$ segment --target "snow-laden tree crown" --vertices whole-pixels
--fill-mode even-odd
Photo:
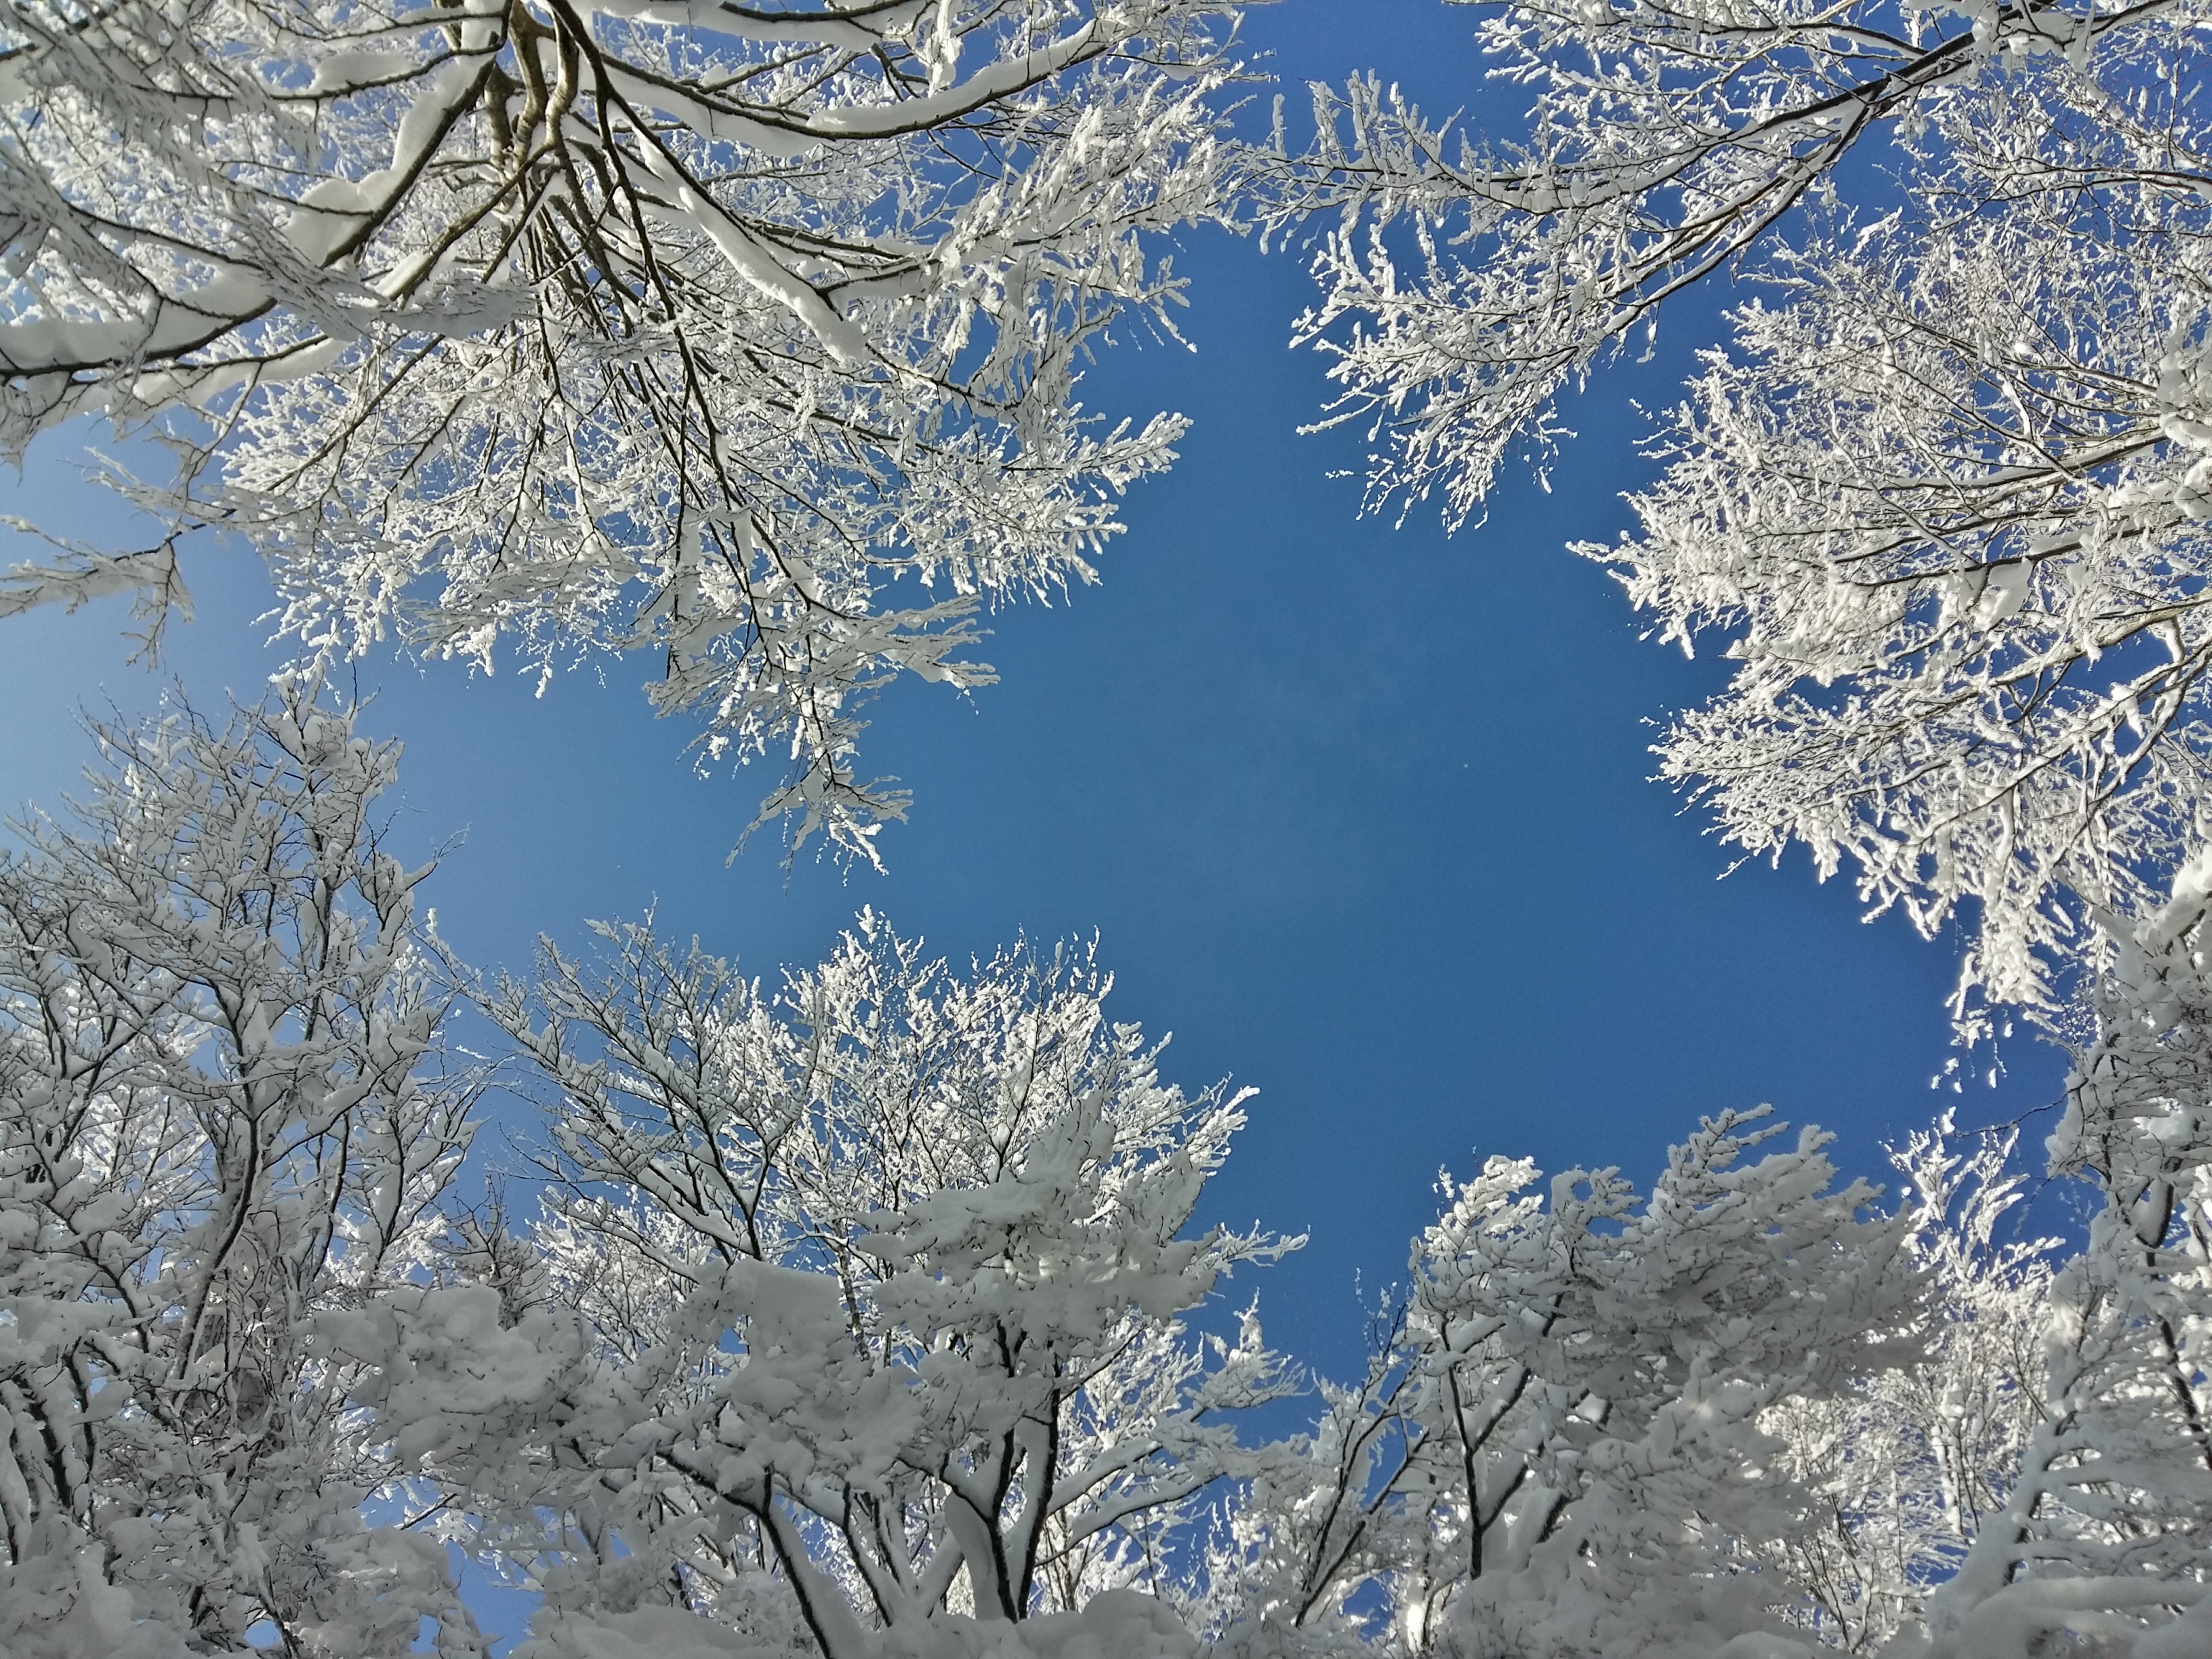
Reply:
[[[1220,133],[1235,14],[1218,0],[874,0],[855,4],[187,0],[97,6],[10,0],[0,10],[1,449],[79,414],[166,431],[183,459],[181,489],[143,491],[175,529],[208,523],[249,534],[272,562],[285,631],[309,654],[357,653],[394,634],[420,653],[491,666],[502,638],[541,671],[592,651],[649,651],[663,666],[654,701],[703,720],[706,757],[786,754],[792,770],[762,812],[864,857],[905,795],[854,772],[855,702],[898,674],[977,686],[976,608],[1088,581],[1126,488],[1170,463],[1180,420],[1110,422],[1085,413],[1076,394],[1079,362],[1118,317],[1166,320],[1180,286],[1146,234],[1228,212],[1231,155]],[[0,611],[137,586],[160,608],[177,595],[173,539],[137,558],[71,550],[0,585]]]
[[[1187,1231],[1203,1183],[1224,1157],[1246,1097],[1218,1087],[1190,1098],[1158,1079],[1158,1047],[1102,1018],[1106,981],[1085,953],[1012,951],[957,976],[866,913],[834,954],[769,996],[696,945],[677,951],[640,926],[602,928],[603,961],[590,969],[548,951],[533,986],[501,986],[489,1010],[552,1088],[544,1212],[530,1233],[530,1273],[506,1304],[576,1342],[572,1374],[553,1373],[495,1450],[470,1440],[465,1467],[511,1485],[499,1540],[547,1589],[544,1653],[589,1651],[588,1629],[647,1598],[709,1615],[769,1649],[866,1659],[981,1624],[1078,1614],[1103,1591],[1158,1589],[1206,1505],[1263,1460],[1240,1443],[1236,1416],[1296,1389],[1249,1312],[1235,1342],[1187,1330],[1182,1316],[1287,1244],[1258,1231]],[[1109,1604],[1136,1654],[1180,1628],[1134,1601]],[[413,1466],[450,1479],[452,1452]]]
[[[0,867],[0,1651],[23,1659],[237,1659],[266,1650],[327,1659],[484,1658],[492,1642],[459,1595],[462,1562],[536,1597],[520,1659],[1807,1659],[1828,1650],[1924,1659],[2178,1659],[2206,1649],[2212,1533],[2212,1200],[2202,872],[2116,948],[2106,1038],[2084,1061],[2050,1159],[2103,1204],[2082,1249],[2018,1236],[2010,1136],[1960,1137],[1948,1120],[1895,1152],[1896,1192],[1838,1180],[1824,1133],[1725,1109],[1698,1125],[1645,1191],[1606,1167],[1543,1173],[1506,1156],[1441,1183],[1442,1214],[1412,1242],[1406,1283],[1376,1305],[1364,1376],[1319,1382],[1266,1346],[1249,1276],[1298,1241],[1193,1220],[1243,1117],[1245,1093],[1165,1082],[1163,1046],[1104,1015],[1109,983],[1088,950],[1020,946],[957,969],[866,912],[822,962],[767,984],[646,924],[605,925],[582,959],[546,946],[531,977],[473,981],[428,928],[379,817],[398,757],[308,681],[218,726],[190,715],[99,733],[106,760],[74,823],[39,823]],[[461,994],[508,1039],[510,1085],[542,1109],[504,1183],[465,1203],[456,1185],[486,1074],[447,1035]]]
[[[24,851],[0,858],[0,1651],[27,1659],[155,1658],[244,1651],[258,1626],[315,1630],[328,1653],[404,1651],[427,1616],[460,1653],[473,1626],[452,1595],[444,1550],[428,1533],[365,1525],[361,1507],[387,1480],[364,1447],[349,1395],[361,1373],[320,1341],[319,1320],[377,1304],[434,1264],[447,1191],[471,1138],[472,1067],[446,1068],[441,1024],[453,997],[428,972],[415,936],[414,891],[427,871],[405,869],[383,846],[374,799],[391,783],[398,749],[356,736],[350,720],[293,684],[221,728],[181,712],[143,732],[101,728],[106,761],[75,825],[32,823]]]
[[[528,1593],[517,1659],[2202,1659],[2212,1642],[2212,899],[2198,595],[2212,446],[2198,6],[1491,6],[1480,37],[1532,104],[1519,137],[1459,141],[1370,80],[1319,94],[1316,144],[1255,164],[1224,135],[1236,16],[1217,0],[60,4],[0,0],[0,445],[94,414],[173,447],[179,483],[135,488],[173,533],[138,555],[71,546],[0,582],[0,612],[137,588],[154,626],[181,597],[174,538],[212,524],[262,547],[304,658],[256,707],[104,726],[88,800],[0,854],[0,1654],[9,1659],[489,1659],[467,1574]],[[1247,1096],[1168,1081],[1164,1044],[1107,1017],[1109,980],[1089,950],[1019,945],[959,968],[865,911],[823,961],[765,981],[646,922],[599,924],[581,957],[546,945],[527,976],[477,975],[441,943],[386,830],[398,746],[369,738],[324,672],[393,633],[431,656],[656,652],[660,706],[702,717],[710,755],[791,757],[765,815],[864,858],[903,798],[854,769],[858,701],[902,671],[970,686],[978,606],[1085,580],[1124,487],[1168,464],[1179,423],[1103,424],[1075,397],[1081,354],[1180,295],[1149,234],[1237,212],[1256,181],[1283,224],[1325,213],[1310,339],[1334,353],[1341,418],[1374,421],[1377,497],[1436,492],[1463,520],[1514,442],[1550,443],[1555,399],[1686,286],[1727,269],[1759,285],[1658,438],[1662,469],[1612,562],[1669,639],[1727,635],[1735,683],[1668,733],[1663,760],[1755,852],[1799,842],[1930,931],[1963,909],[1976,928],[1960,1011],[2009,1003],[2078,1037],[2077,1063],[2041,1164],[2092,1215],[2074,1242],[2024,1237],[2017,1137],[1936,1125],[1893,1152],[1893,1190],[1839,1176],[1826,1134],[1717,1101],[1651,1182],[1496,1156],[1440,1188],[1352,1381],[1317,1379],[1266,1344],[1253,1280],[1298,1239],[1202,1220]],[[499,1079],[520,1153],[491,1170],[475,1114]]]
[[[1804,844],[1825,875],[1849,861],[1875,907],[1901,906],[1927,933],[1959,916],[1972,933],[1959,1012],[1976,1030],[1984,998],[2052,1015],[2055,981],[2096,947],[2099,908],[2141,918],[2209,831],[2204,517],[2212,434],[2207,273],[2212,267],[2212,139],[2198,91],[2209,64],[2204,9],[2194,3],[1796,4],[1789,0],[1541,1],[1483,9],[1469,21],[1526,119],[1505,137],[1470,137],[1366,79],[1316,94],[1320,140],[1292,168],[1292,202],[1335,213],[1316,258],[1324,297],[1301,327],[1333,360],[1336,420],[1364,422],[1374,439],[1373,501],[1438,496],[1455,525],[1476,510],[1510,448],[1552,449],[1558,399],[1622,346],[1642,344],[1669,298],[1712,276],[1753,288],[1682,403],[1657,423],[1658,480],[1632,497],[1638,527],[1616,547],[1595,546],[1666,640],[1718,645],[1737,665],[1729,689],[1673,723],[1659,749],[1663,773],[1713,805],[1725,836],[1756,854]]]

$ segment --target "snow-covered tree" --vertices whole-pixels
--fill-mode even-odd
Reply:
[[[1443,494],[1449,520],[1469,516],[1516,442],[1551,461],[1558,397],[1651,325],[1673,295],[1724,270],[1757,289],[1656,436],[1657,481],[1631,497],[1638,527],[1619,545],[1581,550],[1613,564],[1659,634],[1687,647],[1717,634],[1738,666],[1727,690],[1679,719],[1659,748],[1665,774],[1714,804],[1724,834],[1755,854],[1804,843],[1825,876],[1851,860],[1875,908],[1901,905],[1925,933],[1960,920],[1970,937],[1956,1011],[1971,1034],[2009,1004],[2068,1036],[2080,1056],[2049,1170],[2086,1184],[2094,1213],[2076,1254],[2001,1233],[2019,1189],[2002,1139],[1954,1154],[1948,1126],[1899,1153],[1923,1295],[1915,1351],[1832,1389],[1790,1392],[1759,1417],[1782,1471],[1827,1524],[1771,1529],[1744,1558],[1799,1587],[1806,1638],[1854,1649],[2008,1659],[2058,1651],[2174,1656],[2212,1645],[2212,1227],[2199,1177],[2212,1149],[2211,1003],[2201,951],[2212,797],[2206,788],[2206,493],[2212,434],[2212,143],[2195,89],[2207,66],[2202,9],[2118,3],[1893,8],[1601,2],[1486,8],[1480,34],[1504,81],[1534,93],[1516,137],[1462,141],[1370,81],[1319,94],[1320,140],[1294,168],[1290,207],[1339,213],[1318,249],[1325,298],[1305,332],[1335,357],[1340,419],[1373,421],[1376,498]]]
[[[2207,1296],[2204,879],[2192,872],[2160,915],[2124,933],[2104,992],[2106,1038],[2085,1061],[2051,1155],[2107,1198],[2086,1250],[2055,1274],[2047,1242],[2001,1237],[2020,1187],[2002,1135],[1960,1154],[1948,1123],[1896,1155],[1908,1200],[1885,1215],[1864,1182],[1838,1185],[1821,1135],[1724,1112],[1675,1149],[1647,1197],[1607,1169],[1542,1180],[1527,1162],[1493,1158],[1414,1243],[1409,1287],[1382,1305],[1367,1376],[1323,1394],[1313,1433],[1245,1444],[1236,1418],[1300,1387],[1247,1313],[1233,1340],[1185,1328],[1234,1267],[1271,1260],[1289,1241],[1189,1223],[1243,1117],[1243,1095],[1164,1085],[1156,1045],[1103,1016],[1108,982],[1087,951],[1012,950],[959,975],[866,914],[828,960],[766,992],[701,949],[609,926],[590,963],[547,949],[537,976],[487,994],[545,1105],[540,1209],[451,1203],[476,1077],[442,1078],[441,1000],[416,954],[410,874],[383,850],[371,807],[396,759],[300,684],[219,732],[183,714],[143,732],[104,731],[111,761],[76,830],[40,823],[0,869],[0,1648],[40,1659],[232,1654],[272,1635],[291,1651],[361,1659],[414,1648],[481,1654],[446,1559],[455,1542],[540,1593],[527,1658],[1194,1659],[1382,1655],[1807,1657],[1820,1649],[2031,1659],[2053,1639],[2117,1659],[2175,1659],[2202,1649],[2212,1500],[2205,1427]]]
[[[1891,1158],[1901,1176],[1907,1248],[1923,1292],[1916,1342],[1886,1364],[1866,1365],[1846,1388],[1795,1395],[1770,1411],[1760,1424],[1784,1445],[1778,1466],[1808,1493],[1822,1523],[1776,1534],[1759,1547],[1804,1594],[1806,1624],[1827,1646],[1871,1653],[1920,1630],[1929,1589],[1948,1577],[2013,1496],[2024,1449],[2043,1419],[2056,1239],[2018,1237],[2010,1227],[2027,1181],[2014,1160],[2017,1131],[1989,1132],[1962,1150],[1949,1115],[1930,1130],[1913,1134]]]
[[[1227,1530],[1249,1585],[1228,1638],[1231,1650],[1261,1656],[1359,1650],[1490,1656],[1710,1654],[1739,1638],[1787,1644],[1813,1611],[1784,1547],[1830,1524],[1815,1484],[1790,1471],[1791,1408],[1826,1401],[1914,1353],[1921,1283],[1905,1245],[1911,1218],[1876,1213],[1863,1182],[1836,1188],[1822,1134],[1808,1130],[1788,1149],[1744,1156],[1782,1131],[1760,1112],[1722,1114],[1671,1152],[1668,1170],[1643,1199],[1613,1170],[1566,1171],[1543,1190],[1528,1162],[1494,1158],[1472,1182],[1444,1182],[1445,1214],[1416,1243],[1410,1293],[1386,1312],[1364,1384],[1332,1392],[1303,1465],[1270,1465]]]
[[[1930,1598],[1929,1622],[1942,1651],[1961,1655],[2033,1653],[2040,1643],[2069,1638],[2093,1650],[2177,1656],[2212,1647],[2212,1200],[2206,1167],[2212,1163],[2212,981],[2207,981],[2204,933],[2212,862],[2199,857],[2180,872],[2166,904],[2137,924],[2109,918],[2117,948],[2098,998],[2102,1031],[2070,1080],[2064,1118],[2048,1144],[2052,1170],[2087,1180],[2101,1198],[2084,1249],[2062,1267],[2051,1288],[2046,1364],[2031,1436],[2021,1450],[2004,1508],[1988,1515],[1955,1575]]]
[[[1185,1231],[1203,1182],[1224,1158],[1245,1097],[1219,1086],[1188,1097],[1157,1078],[1158,1048],[1102,1015],[1108,983],[1086,951],[1012,950],[960,976],[866,914],[830,958],[767,993],[699,948],[673,949],[642,926],[603,927],[594,965],[547,951],[534,985],[506,984],[489,1006],[551,1087],[544,1166],[553,1182],[526,1269],[453,1283],[372,1317],[330,1324],[338,1351],[380,1367],[374,1399],[404,1468],[477,1518],[475,1540],[544,1593],[530,1654],[586,1656],[623,1639],[657,1653],[800,1652],[830,1659],[985,1652],[1050,1659],[1079,1637],[1132,1659],[1193,1650],[1177,1613],[1189,1523],[1267,1455],[1240,1446],[1234,1414],[1296,1387],[1247,1312],[1237,1340],[1195,1335],[1182,1322],[1236,1265],[1269,1261],[1287,1245],[1259,1232]]]
[[[1223,0],[896,0],[763,6],[669,0],[129,1],[98,8],[12,0],[0,9],[2,451],[76,414],[163,428],[182,455],[182,489],[142,491],[174,531],[206,522],[250,533],[272,559],[286,631],[313,653],[361,651],[393,629],[417,652],[491,666],[501,635],[546,673],[565,655],[645,649],[663,661],[656,705],[702,715],[708,757],[788,750],[793,775],[765,808],[859,854],[904,796],[854,774],[854,702],[898,673],[979,685],[975,609],[1088,581],[1125,488],[1169,464],[1181,420],[1103,422],[1076,398],[1079,363],[1118,318],[1165,330],[1180,286],[1146,233],[1229,213],[1236,167],[1221,132],[1236,16]],[[0,611],[132,586],[174,590],[173,535],[139,559],[76,552],[9,576]]]
[[[1551,453],[1557,398],[1649,328],[1674,295],[1721,272],[1758,290],[1655,440],[1661,478],[1632,498],[1639,527],[1619,545],[1583,550],[1613,563],[1663,638],[1719,644],[1739,664],[1729,689],[1677,721],[1661,745],[1664,773],[1712,803],[1726,836],[1758,854],[1805,844],[1825,875],[1851,861],[1874,906],[1901,905],[1925,933],[1959,915],[1972,932],[1960,1011],[1972,1022],[1978,997],[2052,1012],[2052,975],[2097,945],[2087,905],[2147,915],[2174,869],[2212,830],[2206,788],[2205,518],[2212,462],[2210,133],[2196,89],[2210,52],[2194,3],[1803,4],[1796,0],[1535,0],[1480,12],[1480,42],[1529,103],[1517,137],[1462,139],[1369,81],[1319,98],[1321,134],[1289,200],[1340,211],[1317,259],[1325,295],[1305,333],[1334,355],[1339,419],[1372,422],[1376,495],[1441,494],[1455,523],[1475,508],[1511,445]]]
[[[412,896],[425,871],[405,869],[384,846],[374,803],[392,781],[398,748],[356,736],[349,711],[320,703],[308,684],[288,683],[221,730],[184,711],[143,729],[99,728],[106,761],[73,824],[40,819],[0,863],[0,1650],[21,1659],[166,1659],[277,1640],[287,1653],[368,1659],[414,1650],[426,1616],[438,1622],[437,1651],[457,1658],[484,1650],[449,1583],[444,1546],[415,1531],[365,1524],[360,1506],[380,1480],[345,1404],[348,1375],[313,1340],[317,1316],[370,1300],[422,1262],[439,1200],[470,1141],[471,1076],[439,1073],[440,1023],[447,1005],[416,953]]]

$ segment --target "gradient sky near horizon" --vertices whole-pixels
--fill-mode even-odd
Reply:
[[[1261,1282],[1270,1338],[1339,1375],[1358,1364],[1358,1301],[1402,1273],[1407,1239],[1434,1217],[1438,1167],[1465,1174],[1493,1152],[1650,1176],[1700,1112],[1758,1103],[1838,1131],[1845,1168],[1878,1171],[1881,1150],[1955,1101],[1968,1123],[2033,1115],[2056,1099],[2064,1066],[2051,1051],[2015,1042],[1996,1085],[1929,1091],[1953,1054],[1944,1009],[1960,941],[1923,942],[1895,915],[1866,925],[1846,880],[1817,885],[1802,855],[1736,872],[1698,814],[1650,779],[1651,725],[1717,685],[1720,666],[1650,644],[1605,572],[1563,550],[1624,528],[1643,421],[1717,336],[1717,291],[1669,317],[1651,362],[1608,370],[1565,410],[1576,431],[1544,491],[1522,469],[1504,481],[1485,524],[1447,539],[1431,512],[1361,517],[1358,430],[1298,435],[1328,396],[1322,359],[1285,345],[1310,288],[1299,259],[1211,233],[1181,239],[1190,349],[1124,331],[1081,387],[1090,408],[1119,416],[1179,408],[1195,420],[1176,471],[1129,498],[1127,530],[1071,605],[1000,612],[983,652],[1002,678],[969,700],[921,684],[896,686],[876,708],[860,764],[915,791],[910,822],[884,831],[885,876],[801,857],[787,872],[771,834],[724,860],[773,777],[693,775],[682,717],[656,722],[639,690],[650,665],[628,661],[562,677],[538,699],[530,677],[374,656],[359,666],[369,728],[404,738],[404,831],[422,850],[453,842],[427,891],[447,939],[479,966],[525,969],[539,933],[577,946],[586,917],[657,916],[759,974],[818,957],[863,904],[957,958],[1014,939],[1099,934],[1117,1017],[1175,1036],[1166,1073],[1191,1087],[1229,1075],[1261,1091],[1237,1152],[1208,1194],[1207,1215],[1310,1234],[1310,1246]],[[246,550],[212,543],[186,554],[198,619],[173,629],[161,672],[128,665],[120,603],[0,621],[0,810],[55,809],[91,751],[76,711],[150,714],[173,680],[206,708],[256,690],[283,655],[264,643],[268,585]],[[1304,82],[1373,68],[1430,108],[1486,115],[1471,15],[1429,0],[1284,0],[1248,18],[1298,131]],[[20,481],[0,480],[0,509],[90,539],[124,534],[121,514],[76,480],[74,436],[40,446]]]

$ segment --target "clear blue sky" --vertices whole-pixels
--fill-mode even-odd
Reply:
[[[1312,1234],[1311,1247],[1264,1282],[1267,1327],[1279,1346],[1340,1373],[1357,1362],[1356,1273],[1373,1290],[1402,1272],[1407,1239],[1433,1215],[1435,1173],[1502,1151],[1561,1167],[1617,1164],[1642,1182],[1698,1112],[1759,1102],[1842,1132],[1841,1159],[1860,1169],[1952,1097],[1929,1089],[1950,1053],[1943,1012],[1957,942],[1921,943],[1897,917],[1864,927],[1847,883],[1816,885],[1802,857],[1716,881],[1729,859],[1649,775],[1650,721],[1705,693],[1718,670],[1650,645],[1606,575],[1561,550],[1570,538],[1610,539],[1626,520],[1618,494],[1643,477],[1632,398],[1660,403],[1713,329],[1711,307],[1673,317],[1652,364],[1607,374],[1569,412],[1579,432],[1547,495],[1514,477],[1484,526],[1449,541],[1419,513],[1403,527],[1358,515],[1358,434],[1295,435],[1325,396],[1321,362],[1283,349],[1308,287],[1297,262],[1210,234],[1185,240],[1194,351],[1125,339],[1085,382],[1085,402],[1115,414],[1182,408],[1197,422],[1176,472],[1130,500],[1127,532],[1071,607],[1004,612],[984,653],[1003,679],[968,702],[930,686],[900,686],[880,704],[862,763],[914,788],[912,822],[886,830],[887,877],[803,860],[787,877],[766,836],[726,868],[723,856],[772,779],[690,775],[683,723],[652,720],[635,664],[564,678],[538,702],[526,678],[377,659],[361,666],[374,726],[404,738],[404,831],[423,848],[462,834],[429,890],[447,937],[478,965],[523,968],[540,930],[574,945],[586,918],[643,912],[763,973],[817,956],[862,903],[954,956],[1097,929],[1117,978],[1115,1012],[1174,1037],[1169,1074],[1192,1085],[1231,1074],[1262,1091],[1211,1212]],[[201,619],[174,632],[163,675],[126,667],[118,607],[0,623],[0,805],[56,805],[88,751],[71,718],[80,706],[150,712],[173,672],[210,708],[231,687],[249,697],[277,661],[252,622],[268,592],[249,554],[211,544],[187,563]],[[1470,15],[1428,0],[1290,0],[1252,13],[1249,38],[1274,52],[1297,131],[1305,80],[1372,66],[1432,110],[1483,106]],[[68,445],[44,447],[0,508],[88,535],[116,517],[71,484]],[[2000,1088],[1967,1091],[1968,1121],[2015,1115],[2054,1097],[2063,1067],[2022,1042]]]

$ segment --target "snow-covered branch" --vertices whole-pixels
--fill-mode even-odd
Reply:
[[[1126,489],[1170,464],[1181,421],[1103,422],[1077,399],[1078,363],[1120,319],[1168,332],[1181,284],[1149,245],[1155,231],[1231,216],[1239,174],[1220,94],[1236,76],[1233,10],[1218,0],[971,0],[816,9],[530,0],[278,6],[247,0],[77,9],[15,0],[0,10],[3,448],[78,414],[161,430],[181,459],[165,520],[247,532],[272,561],[288,631],[312,655],[355,653],[395,633],[418,652],[492,668],[504,639],[542,675],[580,653],[648,651],[662,664],[656,706],[703,718],[702,761],[787,758],[792,771],[763,813],[864,858],[904,793],[854,771],[855,706],[899,674],[978,687],[977,611],[1090,581]]]
[[[1973,932],[1956,1012],[1967,1031],[1988,1030],[1991,1002],[2056,1021],[2074,969],[2099,950],[2093,907],[2143,915],[2207,832],[2205,558],[2207,269],[2212,269],[2212,145],[2191,91],[2207,61],[2198,11],[2159,0],[2070,4],[1584,3],[1485,7],[1478,32],[1498,81],[1528,98],[1519,133],[1462,137],[1370,80],[1317,92],[1317,140],[1283,167],[1282,226],[1322,215],[1315,264],[1326,297],[1302,326],[1343,389],[1330,419],[1369,424],[1376,501],[1441,494],[1450,522],[1468,519],[1516,445],[1552,464],[1557,401],[1652,327],[1672,297],[1717,272],[1760,289],[1656,436],[1660,478],[1632,496],[1639,526],[1617,546],[1581,550],[1613,565],[1662,639],[1717,648],[1740,665],[1729,689],[1676,721],[1661,746],[1664,774],[1713,805],[1724,836],[1760,856],[1805,845],[1824,876],[1851,864],[1871,907],[1900,907],[1927,933],[1960,916]]]
[[[351,1374],[314,1342],[318,1318],[371,1304],[422,1265],[439,1223],[434,1211],[471,1142],[471,1076],[440,1074],[440,1026],[447,1002],[417,954],[411,872],[383,846],[374,803],[392,781],[397,745],[369,742],[308,683],[289,683],[220,729],[183,709],[146,729],[100,728],[106,761],[74,824],[31,823],[25,851],[0,860],[0,1650],[41,1659],[240,1650],[258,1626],[295,1652],[355,1658],[408,1651],[432,1619],[441,1655],[480,1659],[483,1650],[433,1535],[366,1524],[360,1508],[382,1478],[346,1400]]]
[[[600,960],[588,966],[548,950],[534,984],[506,983],[489,1003],[550,1090],[544,1170],[554,1183],[535,1241],[553,1304],[582,1315],[587,1353],[550,1312],[483,1331],[483,1351],[534,1339],[547,1358],[514,1366],[498,1458],[476,1437],[408,1470],[465,1490],[481,1510],[494,1465],[501,1518],[483,1539],[544,1589],[546,1652],[586,1651],[594,1620],[651,1598],[775,1646],[798,1639],[830,1659],[870,1659],[994,1624],[1122,1617],[1122,1590],[1176,1599],[1176,1539],[1267,1455],[1239,1444],[1236,1417],[1296,1388],[1248,1313],[1239,1340],[1200,1337],[1182,1322],[1235,1267],[1270,1261],[1290,1243],[1258,1232],[1186,1231],[1203,1182],[1224,1156],[1245,1097],[1216,1087],[1191,1098],[1158,1080],[1158,1046],[1102,1017],[1108,982],[1085,951],[1012,951],[958,975],[866,914],[832,957],[769,994],[696,946],[677,951],[639,925],[602,927]]]

